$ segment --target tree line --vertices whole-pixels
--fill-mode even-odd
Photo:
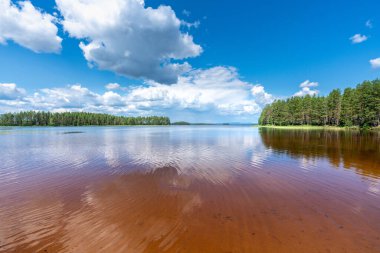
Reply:
[[[0,115],[0,125],[5,126],[70,126],[107,125],[170,125],[170,119],[167,117],[154,116],[142,117],[134,117],[118,116],[107,114],[80,112],[67,112],[55,113],[39,111],[23,111],[25,112],[11,113],[7,113]]]
[[[259,121],[259,125],[276,125],[280,126],[295,125],[338,126],[348,126],[346,127],[357,126],[362,128],[369,127],[375,127],[380,126],[380,79],[372,81],[366,81],[360,84],[355,88],[346,88],[343,93],[338,89],[331,91],[328,96],[313,96],[307,95],[302,97],[294,96],[285,100],[277,100],[264,108],[260,116]]]

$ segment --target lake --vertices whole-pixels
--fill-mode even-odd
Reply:
[[[260,129],[253,127],[223,126],[173,126],[169,127],[102,127],[0,128],[0,252],[126,252],[130,253],[155,252],[199,252],[206,253],[229,252],[335,252],[380,252],[380,134],[374,133],[360,134],[355,132]]]

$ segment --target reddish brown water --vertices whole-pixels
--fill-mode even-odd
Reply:
[[[341,132],[260,130],[252,127],[183,127],[109,128],[79,128],[82,133],[62,134],[74,130],[66,128],[48,128],[3,130],[0,135],[0,251],[5,252],[189,252],[310,252],[380,252],[380,135]]]

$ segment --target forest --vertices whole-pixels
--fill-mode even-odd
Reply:
[[[366,81],[356,86],[356,88],[346,88],[342,94],[339,89],[335,89],[330,92],[328,96],[313,96],[307,95],[302,97],[294,96],[285,100],[277,100],[264,108],[260,116],[259,121],[259,125],[274,125],[278,126],[301,125],[330,126],[344,126],[349,127],[356,126],[362,128],[368,128],[380,126],[380,79],[372,81]]]
[[[167,117],[154,116],[142,117],[134,117],[118,116],[107,114],[80,112],[67,112],[55,113],[39,111],[24,111],[26,112],[11,113],[7,113],[0,115],[0,125],[3,126],[82,126],[97,125],[101,126],[110,125],[170,125],[170,119]]]

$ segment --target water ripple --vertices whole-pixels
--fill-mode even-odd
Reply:
[[[0,135],[1,162],[0,167],[0,252],[126,252],[277,252],[320,252],[328,250],[332,252],[377,252],[380,247],[379,233],[380,191],[380,142],[378,137],[362,135],[347,136],[340,133],[322,133],[263,131],[250,127],[163,127],[81,128],[81,134],[61,134],[78,131],[72,128],[16,129],[7,130],[8,134]]]

